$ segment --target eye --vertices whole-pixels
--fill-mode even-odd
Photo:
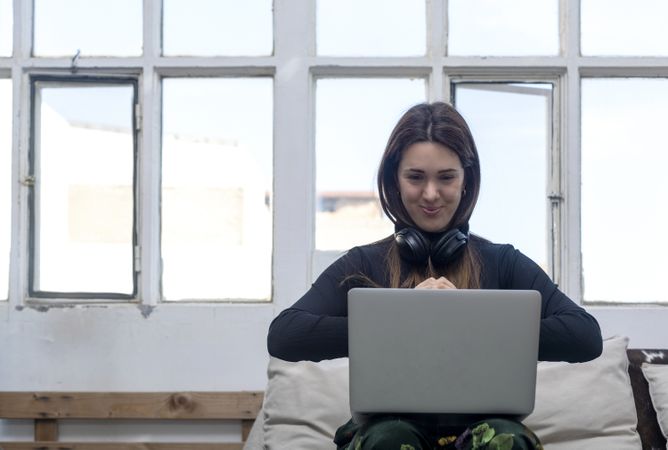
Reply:
[[[411,181],[418,181],[423,179],[423,175],[418,173],[409,173],[405,175],[405,178]]]

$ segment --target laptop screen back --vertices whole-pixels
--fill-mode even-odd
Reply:
[[[541,295],[536,291],[492,290],[442,290],[354,288],[348,294],[350,385],[350,402],[353,415],[377,413],[499,414],[523,417],[533,411],[540,322]]]

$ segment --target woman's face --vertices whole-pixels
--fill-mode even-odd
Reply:
[[[446,229],[459,205],[464,187],[464,170],[460,160],[456,153],[443,145],[431,142],[420,142],[412,145],[404,150],[398,169],[398,182],[401,199],[404,206],[413,221],[421,230],[429,232],[440,232]]]

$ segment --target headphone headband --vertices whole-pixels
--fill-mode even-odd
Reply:
[[[395,233],[395,242],[397,246],[401,257],[407,261],[413,263],[425,263],[430,257],[433,264],[438,265],[444,265],[453,261],[460,253],[467,243],[469,238],[468,225],[463,229],[454,228],[443,233],[437,235],[430,239],[422,232],[412,227],[407,227],[400,230]]]

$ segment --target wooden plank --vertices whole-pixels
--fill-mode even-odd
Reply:
[[[59,436],[58,428],[58,424],[57,420],[53,419],[36,419],[34,422],[34,437],[35,441],[57,441]]]
[[[0,418],[9,419],[51,418],[86,419],[254,419],[262,406],[263,392],[156,392],[152,393],[138,392],[0,392]]]
[[[243,450],[243,443],[148,443],[106,442],[104,443],[92,442],[5,442],[0,442],[0,449],[5,450]]]

